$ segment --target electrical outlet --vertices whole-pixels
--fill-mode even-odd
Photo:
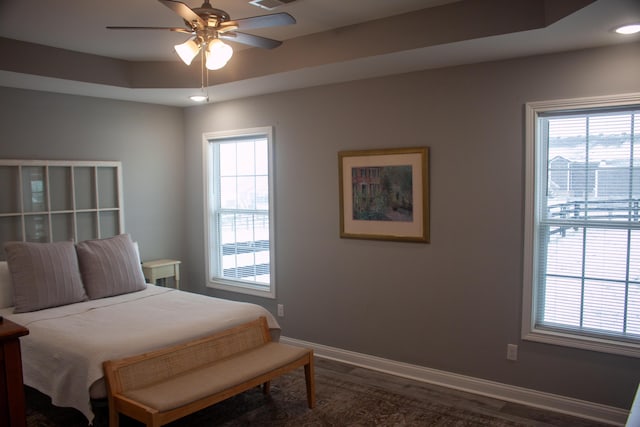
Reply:
[[[284,305],[282,304],[278,304],[277,307],[277,313],[278,317],[284,317]]]
[[[507,360],[516,361],[518,358],[518,346],[515,344],[508,344],[507,347],[507,357],[506,355]]]

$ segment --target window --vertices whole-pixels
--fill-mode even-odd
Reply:
[[[220,289],[275,298],[273,223],[272,128],[258,128],[239,131],[210,133],[204,135],[205,168],[205,229],[207,233],[206,255],[208,286]]]
[[[523,338],[550,343],[640,357],[640,93],[635,95],[527,103],[525,238],[523,320]]]

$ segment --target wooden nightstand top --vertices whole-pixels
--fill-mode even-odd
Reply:
[[[29,330],[25,327],[21,325],[15,323],[5,318],[0,321],[0,341],[16,338],[29,334]]]
[[[144,262],[142,265],[143,274],[148,281],[156,285],[156,280],[173,277],[175,280],[175,285],[176,289],[179,289],[180,277],[180,267],[181,261],[172,259],[160,259]]]
[[[157,260],[149,261],[141,263],[143,264],[141,265],[146,268],[152,268],[165,266],[169,265],[180,264],[181,262],[182,261],[171,259],[161,259]]]

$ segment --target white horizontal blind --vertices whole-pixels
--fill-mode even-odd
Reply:
[[[539,115],[537,121],[538,166],[536,208],[535,256],[534,311],[534,327],[600,339],[640,344],[640,105],[624,108],[595,109],[545,112]]]
[[[221,267],[220,276],[229,279],[269,284],[269,200],[267,139],[262,137],[227,140],[217,142],[219,169],[217,210],[216,214],[220,244]]]

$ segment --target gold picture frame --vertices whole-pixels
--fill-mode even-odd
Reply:
[[[346,151],[339,152],[340,238],[346,238],[399,241],[426,243],[430,242],[429,223],[429,147],[416,147],[410,148]]]

